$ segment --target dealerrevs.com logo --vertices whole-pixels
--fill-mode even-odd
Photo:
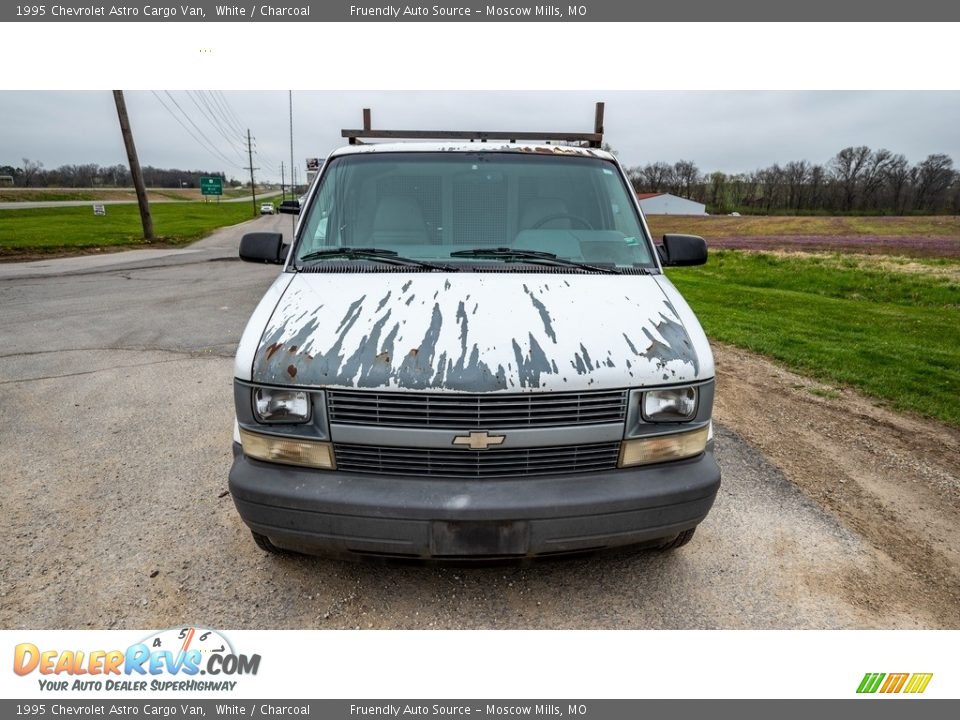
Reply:
[[[122,650],[42,649],[31,643],[22,643],[15,646],[13,670],[19,676],[38,674],[39,689],[46,691],[233,691],[238,683],[233,677],[258,674],[261,658],[259,654],[237,654],[228,640],[217,631],[195,627],[184,627],[158,632]]]
[[[910,694],[920,694],[924,692],[933,677],[932,673],[868,673],[864,675],[856,691],[859,694],[897,694],[901,693]]]

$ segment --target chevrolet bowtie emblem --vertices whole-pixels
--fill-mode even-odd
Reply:
[[[501,445],[505,440],[505,435],[490,435],[485,431],[479,432],[473,431],[468,435],[456,436],[453,440],[453,445],[463,445],[475,450],[484,450],[491,446]]]

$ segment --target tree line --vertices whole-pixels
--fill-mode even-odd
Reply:
[[[683,159],[672,164],[662,161],[627,168],[628,177],[637,192],[668,192],[705,203],[710,213],[791,214],[816,213],[923,214],[960,213],[960,174],[954,168],[952,159],[946,154],[932,154],[912,166],[904,156],[885,149],[873,150],[866,146],[843,148],[825,164],[815,164],[805,160],[793,161],[743,173],[701,172],[694,162]],[[43,163],[24,158],[20,165],[0,165],[0,179],[19,187],[132,187],[129,169],[124,165],[101,166],[97,164],[63,165],[55,169],[45,169]],[[200,176],[220,176],[229,186],[241,186],[240,182],[218,171],[167,169],[144,166],[143,171],[146,186],[157,188],[199,187]]]
[[[794,214],[862,213],[867,214],[960,214],[960,174],[953,168],[953,161],[947,154],[933,154],[912,166],[903,154],[895,154],[885,149],[873,150],[866,146],[843,148],[825,164],[816,164],[803,160],[773,165],[750,172],[729,174],[721,171],[703,174],[693,162],[684,159],[674,163],[658,162],[627,168],[628,177],[637,192],[667,192],[705,203],[709,213]]]
[[[54,169],[45,169],[43,163],[24,158],[19,165],[0,165],[0,178],[11,177],[13,186],[31,188],[54,187],[62,188],[129,187],[133,185],[129,168],[122,164],[103,166],[94,163],[62,165]],[[143,166],[142,170],[146,186],[154,188],[190,188],[199,187],[201,177],[220,177],[225,185],[240,186],[241,182],[234,180],[227,181],[225,174],[219,171],[183,170],[174,168],[168,169]]]

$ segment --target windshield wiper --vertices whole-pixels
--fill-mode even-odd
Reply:
[[[503,247],[492,248],[488,247],[454,251],[450,253],[451,257],[464,257],[526,260],[536,264],[542,264],[573,267],[595,272],[610,274],[622,274],[619,270],[612,267],[601,267],[559,257],[553,253],[542,251],[514,249]]]
[[[359,259],[380,262],[387,264],[402,266],[414,266],[434,270],[439,270],[455,272],[460,269],[450,265],[433,263],[401,256],[395,251],[381,248],[363,247],[351,247],[345,246],[312,251],[300,258],[298,262],[303,262],[333,258]]]

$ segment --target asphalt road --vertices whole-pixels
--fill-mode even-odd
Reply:
[[[715,507],[689,546],[669,554],[627,551],[526,565],[476,568],[347,562],[305,557],[274,557],[257,550],[226,492],[232,429],[232,354],[248,316],[278,268],[235,261],[240,234],[246,230],[289,229],[291,218],[277,215],[227,229],[185,250],[155,250],[0,266],[0,502],[5,540],[0,559],[0,628],[162,628],[188,622],[223,628],[758,628],[929,627],[930,619],[910,608],[873,607],[856,592],[857,578],[890,571],[872,547],[809,500],[756,450],[726,428],[718,427],[718,455],[725,477]]]

